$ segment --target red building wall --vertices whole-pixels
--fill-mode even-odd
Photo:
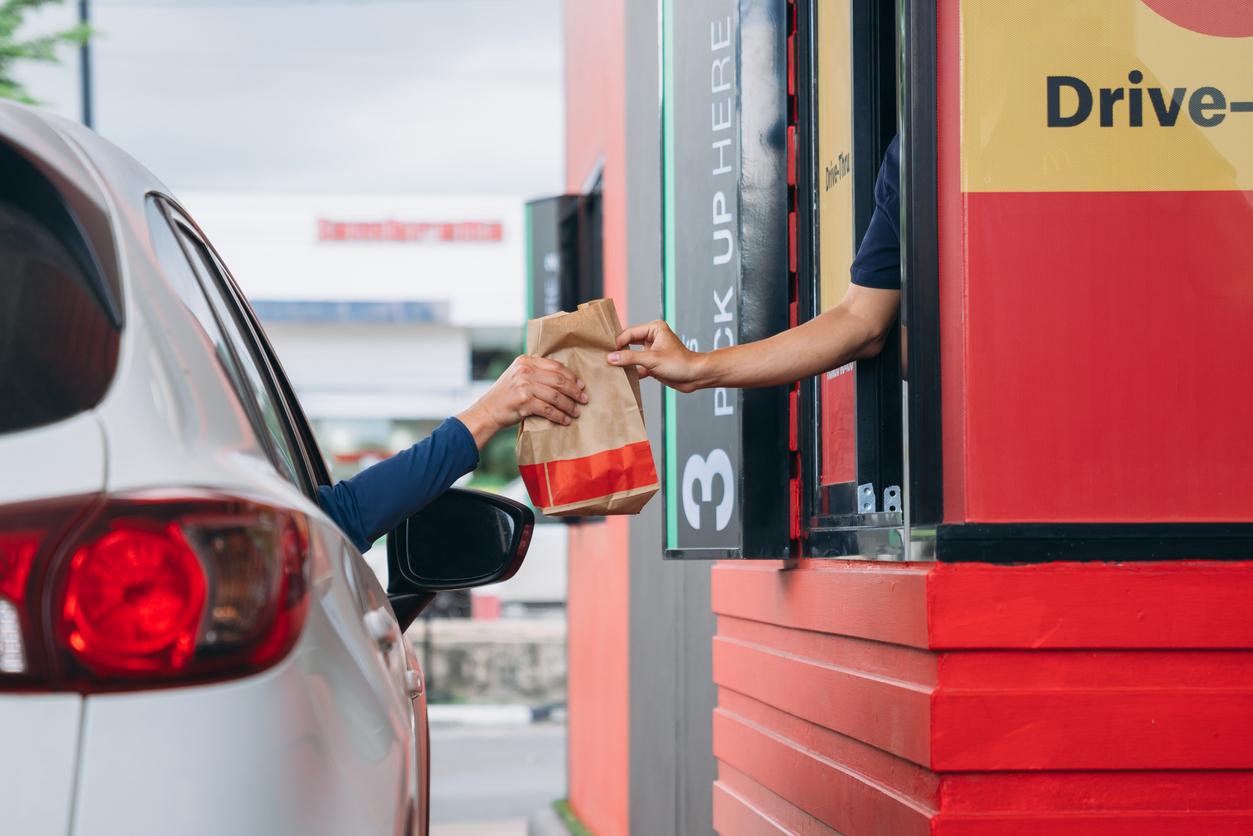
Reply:
[[[714,823],[719,833],[907,834],[1232,834],[1253,832],[1253,614],[1244,603],[1253,591],[1253,564],[1060,564],[1012,567],[802,561],[792,568],[780,563],[721,564],[714,569],[713,606],[720,619],[714,649],[714,676],[719,689],[713,739],[720,770],[714,793]]]
[[[1253,832],[1253,610],[1253,563],[1208,561],[1200,548],[1192,561],[1163,563],[905,564],[813,560],[719,564],[713,571],[716,784],[713,821],[718,833],[907,834],[1232,834]],[[1153,84],[1183,84],[1197,54],[1240,47],[1171,30],[1136,0],[1052,3],[1028,0],[939,0],[939,168],[945,520],[1108,522],[1243,521],[1253,516],[1251,389],[1231,382],[1253,380],[1249,322],[1253,307],[1248,156],[1220,166],[1204,132],[1126,134],[1127,161],[1099,130],[1038,165],[1006,165],[1044,123],[1011,124],[992,68],[1026,61],[1020,39],[1065,41],[1049,65],[1097,80],[1140,67],[1171,67],[1163,52],[1187,59]],[[1042,75],[1024,82],[1018,115],[1044,97]],[[1170,149],[1157,157],[1194,165],[1142,165],[1141,153],[1155,141]],[[962,67],[978,75],[970,87],[986,106],[963,109]],[[975,39],[959,15],[961,7],[983,15]],[[1175,175],[1210,179],[1190,188],[1151,179]],[[964,181],[963,154],[981,156],[978,174]],[[959,50],[980,46],[981,64]],[[1206,15],[1241,5],[1214,3]]]
[[[1253,246],[1253,137],[1244,112],[1225,113],[1213,126],[1201,127],[1186,114],[1164,126],[1151,106],[1151,94],[1192,96],[1197,89],[1246,89],[1253,39],[1231,35],[1253,25],[1253,6],[1246,2],[1185,3],[1111,0],[1095,5],[1083,0],[939,0],[938,98],[945,517],[949,522],[1253,522],[1253,332]],[[1128,85],[1122,96],[1146,96],[1149,118],[1132,127],[1130,112],[1093,113],[1081,126],[1047,127],[1044,78],[1060,73],[1096,87]]]
[[[611,836],[628,833],[629,717],[629,591],[627,519],[614,517],[606,522],[571,528],[568,584],[568,696],[569,798],[578,817],[596,833]],[[626,188],[624,173],[625,114],[623,0],[581,0],[565,3],[566,191],[581,192],[599,164],[603,164],[603,239],[605,293],[614,298],[619,312],[627,311],[625,234]]]
[[[718,775],[713,794],[714,826],[721,833],[885,834],[1229,834],[1253,832],[1253,585],[1253,563],[1208,561],[1171,563],[1010,566],[810,560],[722,563],[713,568],[712,607],[719,620],[711,654],[719,701],[712,720]],[[1182,380],[1180,361],[1164,338],[1178,304],[1165,292],[1137,302],[1139,321],[1121,315],[1123,300],[1083,297],[1084,288],[1121,287],[1170,263],[1186,273],[1180,251],[1128,265],[1099,252],[1103,283],[1074,284],[1061,248],[1026,249],[1037,285],[1057,277],[1056,294],[1035,299],[1016,297],[992,258],[965,238],[971,218],[987,229],[1006,220],[1003,194],[965,195],[960,182],[959,0],[940,0],[939,171],[945,513],[949,521],[1047,519],[1172,519],[1163,483],[1191,502],[1186,517],[1215,506],[1216,519],[1248,519],[1248,443],[1225,460],[1220,453],[1249,416],[1248,355],[1222,352],[1229,338],[1244,346],[1250,330],[1236,328],[1251,297],[1245,294],[1221,312],[1227,325],[1205,336],[1198,353],[1219,360],[1215,393],[1226,434],[1196,433],[1205,412],[1141,410],[1130,418],[1140,433],[1129,439],[1106,438],[1109,422],[1083,421],[1082,410],[1097,404],[1142,403],[1160,391],[1123,386],[1118,376],[1129,367],[1140,381],[1156,356]],[[574,528],[570,562],[570,798],[578,816],[598,834],[629,833],[629,623],[628,520]],[[567,188],[578,192],[603,162],[606,291],[627,311],[623,0],[581,0],[566,4]],[[1074,303],[1091,306],[1090,342],[1064,347],[1070,374],[1051,377],[1051,326],[1072,316]],[[1193,473],[1198,454],[1230,487],[1220,507],[1163,473]],[[1083,493],[1065,479],[1057,448],[1088,453]],[[1216,228],[1231,262],[1247,272],[1250,249],[1237,246],[1243,226],[1228,224]],[[1104,223],[1125,214],[1126,195],[1084,195]],[[1152,240],[1163,238],[1155,197],[1137,197]],[[1141,354],[1110,340],[1119,334],[1147,343]],[[1105,371],[1084,363],[1084,351],[1111,359]],[[1037,208],[1076,196],[1034,195]],[[1038,417],[1055,409],[1063,434]],[[1067,402],[1051,397],[1080,381]],[[1068,237],[1091,236],[1081,224]]]

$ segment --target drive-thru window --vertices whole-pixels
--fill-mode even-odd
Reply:
[[[795,171],[796,253],[799,314],[803,320],[836,306],[849,288],[851,264],[875,210],[875,184],[882,157],[897,130],[896,9],[875,0],[844,0],[798,6],[792,50],[794,67],[789,83],[796,93],[793,159]],[[806,554],[859,555],[869,549],[900,552],[903,515],[903,475],[901,407],[901,334],[897,325],[877,357],[833,369],[801,386],[801,445],[806,505],[801,508],[801,521],[808,529]]]
[[[849,268],[874,211],[875,180],[885,151],[898,129],[896,5],[875,0],[840,0],[836,2],[739,6],[723,2],[667,4],[663,38],[664,280],[666,319],[691,348],[706,350],[765,337],[836,306],[849,286]],[[790,390],[721,390],[666,396],[666,551],[669,556],[694,558],[880,554],[901,557],[906,551],[902,405],[902,333],[897,329],[878,358],[847,364]]]
[[[1218,300],[1242,298],[1248,251],[1232,244],[1250,215],[1244,193],[1252,92],[1240,92],[1240,11],[1198,15],[1177,3],[1127,0],[1096,10],[1082,4],[847,0],[752,3],[663,3],[662,73],[664,316],[689,347],[704,350],[763,338],[832,308],[848,289],[850,264],[873,212],[875,175],[892,136],[901,136],[901,323],[879,356],[829,371],[792,389],[717,390],[665,395],[666,554],[685,558],[874,557],[897,559],[1050,559],[1090,546],[1103,556],[1141,558],[1148,537],[1155,557],[1182,556],[1203,547],[1238,553],[1248,532],[1209,525],[1253,521],[1235,462],[1248,459],[1243,447],[1223,456],[1196,438],[1162,446],[1161,397],[1187,400],[1194,425],[1232,431],[1247,405],[1228,403],[1213,361],[1182,359],[1207,346],[1228,366],[1213,327],[1238,310]],[[1164,487],[1150,497],[1145,485],[1194,486],[1173,503]],[[1180,63],[1188,55],[1212,67],[1207,76]],[[1135,497],[1154,511],[1135,512],[1124,500]]]
[[[1253,757],[1246,658],[1253,647],[1253,441],[1253,247],[1253,16],[1240,0],[658,0],[661,108],[657,125],[649,49],[625,49],[624,119],[629,153],[571,129],[577,160],[605,159],[606,239],[646,249],[648,235],[617,220],[658,214],[662,313],[680,339],[702,351],[766,338],[827,311],[849,284],[849,265],[872,212],[874,179],[891,138],[899,135],[902,302],[898,326],[881,355],[785,388],[661,393],[663,507],[628,526],[582,527],[571,561],[571,765],[597,779],[572,783],[572,806],[603,832],[659,831],[709,809],[712,821],[689,832],[1002,833],[1217,832],[1248,829]],[[606,0],[576,10],[567,44],[574,115],[592,106],[583,36],[604,39],[619,5]],[[636,305],[636,322],[657,316],[654,274],[606,266],[606,290]],[[608,764],[597,749],[606,725],[629,732],[629,751]],[[652,174],[638,144],[660,134],[659,195],[637,185]],[[627,5],[628,48],[656,30],[654,18]],[[627,636],[628,663],[605,665],[605,637]],[[631,808],[600,802],[629,773]]]

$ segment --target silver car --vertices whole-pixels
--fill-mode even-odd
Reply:
[[[422,674],[402,631],[439,591],[505,580],[519,568],[534,518],[521,504],[469,491],[451,490],[388,536],[388,591],[314,498],[329,476],[312,433],[254,314],[205,236],[159,181],[129,156],[80,125],[13,104],[0,106],[0,833],[19,835],[410,834],[427,832],[428,752]]]

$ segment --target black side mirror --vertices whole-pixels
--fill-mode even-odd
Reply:
[[[529,508],[505,497],[478,491],[452,488],[389,533],[387,545],[389,570],[388,594],[403,630],[429,602],[437,591],[471,588],[510,579],[520,567],[530,543],[535,517]]]

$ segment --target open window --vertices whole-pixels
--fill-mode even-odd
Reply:
[[[666,557],[675,558],[772,558],[796,556],[912,558],[927,556],[913,546],[913,531],[941,520],[935,173],[935,0],[793,0],[785,4],[729,4],[706,0],[662,0],[663,280],[665,318],[688,347],[701,351],[762,339],[832,309],[848,290],[852,260],[875,211],[875,181],[892,137],[901,135],[901,317],[879,357],[831,371],[794,388],[702,390],[683,397],[667,390],[665,432]]]
[[[564,311],[574,311],[581,303],[602,297],[604,293],[603,266],[603,226],[601,204],[601,178],[597,176],[588,192],[562,195],[530,201],[526,204],[527,254],[527,318],[532,319]]]
[[[798,0],[796,34],[797,217],[798,299],[800,319],[812,318],[836,306],[850,286],[850,265],[875,210],[875,184],[884,153],[897,131],[897,3],[893,0]],[[801,426],[805,428],[802,463],[805,470],[807,554],[834,556],[865,552],[867,529],[899,529],[904,520],[901,342],[898,323],[879,356],[832,370],[801,386]]]

